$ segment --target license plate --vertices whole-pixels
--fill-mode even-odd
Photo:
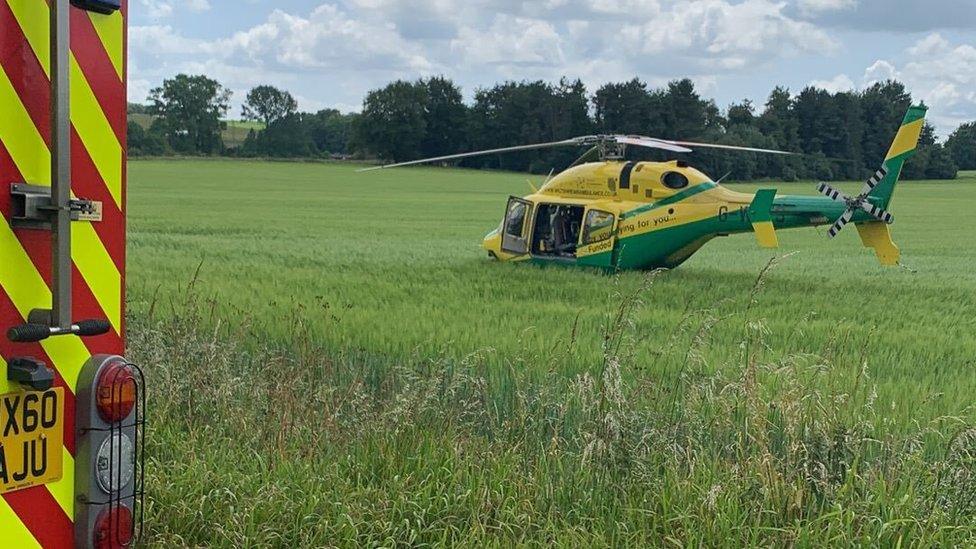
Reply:
[[[11,393],[0,396],[0,493],[12,491],[57,481],[62,477],[64,413],[64,388],[53,388],[43,392],[25,392]]]

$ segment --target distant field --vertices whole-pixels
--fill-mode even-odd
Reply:
[[[260,122],[239,120],[228,120],[226,128],[222,133],[223,142],[226,147],[236,147],[241,145],[248,135],[251,130],[263,130],[264,124]],[[128,119],[147,129],[151,126],[155,116],[148,114],[135,114],[129,113]]]
[[[677,270],[659,275],[619,326],[612,318],[647,279],[644,273],[617,274],[493,263],[478,248],[483,235],[498,224],[507,195],[528,193],[525,174],[412,168],[357,175],[349,165],[208,161],[130,162],[129,308],[135,342],[194,341],[211,346],[186,358],[145,356],[162,384],[154,465],[176,473],[152,480],[156,505],[150,539],[160,544],[320,543],[385,544],[413,534],[415,542],[510,543],[661,543],[669,535],[689,545],[892,543],[917,537],[934,544],[973,540],[972,517],[943,502],[942,514],[915,504],[929,492],[950,434],[976,421],[976,242],[971,214],[976,208],[976,173],[952,182],[902,182],[895,193],[893,234],[906,268],[881,268],[852,228],[831,242],[822,230],[781,231],[779,254],[796,253],[779,261],[756,291],[757,276],[773,255],[748,234],[715,240]],[[326,388],[305,405],[306,393],[284,393],[298,420],[278,417],[277,376]],[[687,427],[688,461],[659,463],[653,441],[676,435],[678,423]],[[259,438],[260,419],[245,429],[251,404],[277,426],[306,426],[281,440]],[[823,487],[811,480],[821,469],[792,461],[793,451],[841,466]],[[300,364],[257,365],[255,358],[270,349],[302,357]],[[607,388],[618,363],[626,405]],[[812,184],[775,184],[781,193],[813,194]],[[580,384],[591,378],[598,396],[587,409]],[[261,452],[230,449],[254,436]],[[205,377],[209,369],[228,377],[212,388]],[[766,435],[754,439],[748,426],[757,417]],[[795,432],[773,425],[795,413]],[[444,374],[468,379],[456,392]],[[236,358],[213,362],[224,344]],[[180,394],[182,371],[190,389],[200,397]],[[753,397],[769,404],[752,418]],[[346,425],[342,413],[361,418]],[[219,510],[237,505],[236,516]],[[225,524],[212,532],[206,522]]]

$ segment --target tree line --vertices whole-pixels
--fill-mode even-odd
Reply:
[[[232,92],[206,76],[177,75],[151,91],[147,105],[130,105],[129,155],[189,154],[293,158],[351,158],[397,161],[556,140],[597,133],[620,133],[803,152],[805,157],[787,157],[703,149],[686,155],[632,149],[627,154],[635,159],[685,158],[714,177],[733,179],[861,179],[878,168],[912,99],[901,82],[880,82],[863,90],[833,93],[811,86],[794,95],[787,88],[775,87],[761,107],[747,100],[720,109],[713,100],[701,97],[690,79],[676,80],[661,88],[652,88],[640,80],[605,84],[591,94],[580,80],[506,82],[476,91],[472,102],[465,103],[461,88],[445,77],[393,82],[366,95],[361,114],[344,114],[334,109],[302,113],[291,93],[268,85],[254,87],[246,96],[240,117],[258,123],[238,146],[226,146],[222,139]],[[932,125],[924,125],[917,157],[906,166],[905,179],[953,179],[959,169],[976,170],[976,121],[958,127],[943,144],[937,141]],[[563,149],[548,149],[466,159],[460,165],[475,168],[490,168],[545,173],[569,165],[582,151]]]

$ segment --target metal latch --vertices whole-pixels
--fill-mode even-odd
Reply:
[[[12,228],[35,229],[51,230],[51,218],[57,213],[57,208],[53,205],[50,187],[20,183],[13,183],[11,187],[12,210],[11,221]],[[102,218],[102,202],[79,199],[74,199],[69,202],[72,221],[81,221],[100,222]]]
[[[52,387],[54,380],[54,371],[44,363],[32,357],[18,357],[10,360],[7,366],[7,380],[20,383],[36,391],[45,391]]]

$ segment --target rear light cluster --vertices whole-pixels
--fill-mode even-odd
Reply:
[[[120,422],[129,416],[135,404],[137,390],[132,367],[120,360],[109,363],[99,375],[96,387],[96,403],[99,414],[106,422],[113,423]]]
[[[126,506],[108,507],[100,513],[96,519],[93,544],[95,549],[116,549],[129,546],[133,538],[133,528],[134,518],[130,509]]]
[[[76,506],[76,544],[108,549],[117,549],[129,547],[138,534],[137,521],[141,524],[143,472],[144,380],[138,367],[117,356],[99,356],[93,358],[86,366],[79,381],[78,406],[83,402],[88,406],[87,410],[76,409],[79,433],[79,455],[86,459],[76,461],[76,493],[84,495],[85,505]]]

